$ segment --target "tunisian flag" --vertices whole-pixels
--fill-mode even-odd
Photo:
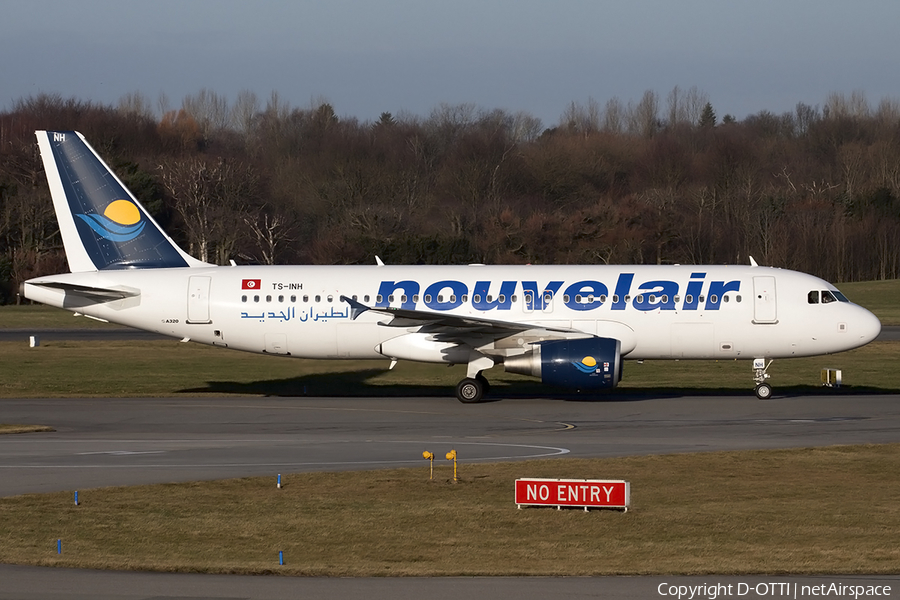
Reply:
[[[242,289],[257,290],[261,287],[261,279],[242,279]]]

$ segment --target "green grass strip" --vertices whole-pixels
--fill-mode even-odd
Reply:
[[[0,562],[87,568],[322,576],[454,576],[728,574],[871,574],[900,572],[900,506],[896,474],[900,469],[900,444],[599,459],[567,459],[468,465],[461,456],[461,482],[453,485],[450,465],[439,465],[435,481],[428,481],[428,467],[366,472],[287,474],[279,491],[275,476],[209,482],[82,490],[77,508],[71,492],[0,498]],[[632,509],[628,512],[515,508],[512,482],[519,477],[624,478],[632,483]],[[278,566],[278,551],[284,551],[285,566]],[[62,554],[57,554],[56,539],[62,539]]]

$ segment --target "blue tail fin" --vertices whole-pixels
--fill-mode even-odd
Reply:
[[[70,270],[76,272],[112,269],[207,266],[184,252],[169,238],[87,142],[79,132],[59,132],[37,131],[36,134],[65,248]]]

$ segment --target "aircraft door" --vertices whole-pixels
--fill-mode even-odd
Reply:
[[[211,323],[209,312],[209,297],[211,281],[211,277],[207,276],[192,276],[189,278],[187,323],[199,323],[206,324]]]
[[[777,314],[776,291],[775,277],[769,276],[758,276],[753,278],[754,292],[754,317],[753,322],[759,324],[770,324],[777,323]]]

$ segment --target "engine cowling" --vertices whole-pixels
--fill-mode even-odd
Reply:
[[[504,362],[505,371],[539,377],[543,383],[577,389],[595,389],[614,388],[621,379],[622,371],[621,344],[619,339],[597,337],[593,338],[554,340],[536,343],[533,350],[521,355],[507,357]]]

